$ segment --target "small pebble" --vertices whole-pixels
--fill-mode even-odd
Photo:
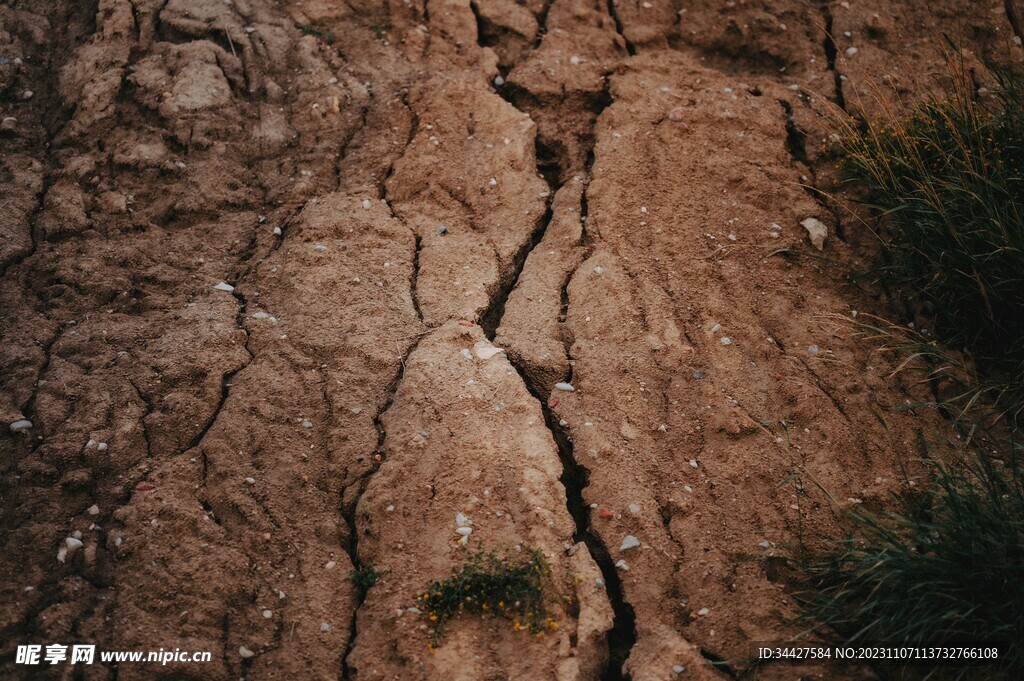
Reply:
[[[555,389],[570,392],[574,392],[575,388],[571,384],[564,382],[560,382],[555,384]]]
[[[623,571],[628,571],[629,569],[628,565],[625,560],[620,560],[615,563],[615,567]]]
[[[732,342],[730,338],[726,337],[721,337],[720,341],[723,346],[726,346],[731,345]]]
[[[710,610],[709,609],[705,607],[706,608],[702,608],[696,613],[700,616],[705,616],[709,614]]]
[[[361,203],[361,204],[364,209],[368,209],[371,208],[371,201],[368,199],[363,199]]]
[[[273,615],[272,611],[269,609],[264,609],[262,612],[262,616],[266,619],[271,619]]]
[[[395,506],[393,505],[388,505],[385,510],[386,510],[386,512],[390,513],[394,512],[395,508]]]
[[[87,511],[87,513],[91,516],[95,516],[99,515],[100,511],[98,505],[93,504]]]
[[[251,485],[255,484],[256,480],[252,477],[245,477],[245,482],[250,485]]]
[[[501,87],[505,82],[504,78],[500,75],[499,75],[494,78],[493,82],[496,87]]]
[[[280,236],[282,235],[282,231],[280,227],[274,227],[273,232],[274,236]]]
[[[458,527],[455,533],[463,537],[468,537],[474,530],[470,527]]]
[[[641,544],[639,540],[635,536],[631,535],[626,535],[623,540],[620,546],[620,552],[624,552],[631,549],[639,547]]]
[[[448,233],[449,231],[447,226],[441,225],[436,228],[436,232],[440,235],[444,235]]]
[[[808,348],[808,353],[811,355],[816,355],[819,353],[819,349],[817,345],[810,345]]]
[[[97,450],[100,451],[107,451],[108,449],[108,444],[105,442],[101,442],[97,444]]]
[[[593,271],[597,274],[599,275],[603,274],[604,270],[602,267],[598,266],[599,267],[595,267]]]
[[[313,423],[311,421],[307,420],[303,420],[301,425],[305,428],[309,429],[313,427]]]
[[[244,659],[248,659],[254,657],[255,653],[249,649],[244,646],[239,646],[239,655]]]
[[[334,569],[336,566],[336,562],[332,560],[325,563],[324,568],[328,570]]]
[[[32,98],[34,96],[34,92],[30,90],[25,90],[22,95],[23,100],[28,100]]]
[[[693,377],[698,380],[699,380],[705,377],[705,372],[701,370],[697,370],[693,372]]]
[[[846,49],[846,55],[851,57],[855,55],[859,51],[858,48],[852,46]]]
[[[11,423],[9,427],[12,432],[26,432],[32,428],[33,426],[32,422],[26,419],[20,419]]]
[[[229,292],[229,293],[234,291],[234,287],[224,282],[220,282],[214,286],[215,289],[220,291]]]
[[[326,633],[330,632],[331,630],[331,626],[329,623],[323,622],[320,625],[320,631]]]
[[[675,665],[672,667],[672,671],[677,674],[681,674],[685,672],[686,668],[683,666],[679,665]]]
[[[698,468],[698,464],[699,465],[697,461],[693,459],[689,460],[689,465],[693,468]]]

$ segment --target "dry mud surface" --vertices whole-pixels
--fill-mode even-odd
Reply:
[[[872,239],[852,216],[820,198],[834,177],[819,151],[829,104],[871,111],[876,91],[922,97],[946,40],[963,45],[974,58],[1018,58],[1014,2],[611,0],[302,0],[26,0],[0,3],[0,319],[0,492],[0,675],[87,679],[717,679],[750,677],[747,644],[797,634],[784,556],[801,540],[813,549],[837,532],[837,505],[885,503],[920,479],[921,438],[943,433],[936,417],[904,407],[928,395],[827,315],[904,314],[877,283],[852,284],[845,273],[872,256]],[[461,562],[455,514],[473,518],[469,548],[537,547],[553,565],[558,630],[538,637],[513,631],[505,619],[457,618],[434,653],[425,619],[411,611],[417,591]],[[212,650],[212,663],[37,669],[13,666],[13,648],[23,643],[84,642],[115,650]],[[867,670],[767,665],[757,678],[873,678]],[[353,567],[372,563],[384,576],[362,601],[347,578]],[[809,217],[828,227],[821,253],[799,224]],[[11,433],[5,424],[30,419],[30,430]],[[626,534],[641,546],[620,551]]]

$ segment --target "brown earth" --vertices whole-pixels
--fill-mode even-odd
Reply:
[[[839,320],[859,311],[900,318],[899,292],[846,276],[876,254],[860,218],[822,198],[835,177],[820,151],[831,106],[872,113],[884,100],[926,96],[950,44],[962,45],[969,59],[1019,60],[1019,13],[1010,2],[807,1],[402,0],[394,3],[248,0],[26,0],[0,4],[0,310],[0,411],[7,424],[28,418],[32,429],[2,434],[0,664],[4,678],[147,679],[596,679],[749,678],[748,644],[798,635],[785,557],[837,535],[839,508],[856,503],[880,507],[921,480],[922,441],[949,435],[933,413],[906,408],[929,393]],[[457,617],[432,652],[428,622],[410,609],[418,591],[463,561],[454,519],[460,512],[474,520],[469,549],[538,548],[553,565],[557,632],[531,637],[498,618]],[[94,643],[105,650],[210,650],[213,663],[29,668],[12,664],[18,643]],[[757,678],[874,678],[868,669],[766,665]],[[362,600],[348,579],[352,568],[372,564],[384,575]],[[820,254],[799,223],[812,216],[829,228]],[[642,544],[621,552],[625,534]]]

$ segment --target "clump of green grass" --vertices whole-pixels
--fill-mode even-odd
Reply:
[[[417,606],[425,612],[433,627],[433,645],[437,644],[448,621],[462,612],[478,614],[492,613],[512,620],[512,629],[538,633],[558,627],[548,609],[547,596],[551,580],[551,568],[539,550],[528,550],[514,557],[485,553],[481,550],[468,556],[466,563],[453,569],[451,576],[442,581],[436,581],[417,597]]]
[[[350,573],[350,579],[357,592],[359,598],[363,599],[368,591],[377,583],[381,576],[372,563],[367,563],[354,569]]]
[[[302,24],[300,23],[295,26],[305,35],[310,35],[318,37],[324,40],[328,45],[335,43],[336,37],[332,31],[328,29],[322,29],[310,24]]]
[[[858,506],[849,512],[850,534],[826,555],[800,564],[810,587],[800,594],[806,618],[841,635],[844,641],[923,645],[970,642],[1005,644],[999,666],[1013,678],[1024,678],[1024,599],[1019,583],[1024,571],[1024,462],[1020,459],[1024,406],[1024,88],[1013,76],[996,73],[992,92],[979,92],[963,64],[951,63],[949,84],[942,98],[902,110],[882,104],[883,119],[868,123],[837,115],[832,149],[846,178],[867,188],[871,203],[885,215],[882,234],[890,265],[881,269],[898,284],[922,296],[925,315],[936,319],[934,340],[875,318],[855,324],[857,333],[903,355],[898,371],[922,367],[936,388],[936,404],[964,437],[956,455],[925,459],[932,472],[930,488],[912,503],[899,503],[896,511],[878,515]]]
[[[1024,90],[1017,78],[995,72],[992,91],[979,93],[963,65],[951,64],[951,83],[941,98],[902,110],[884,105],[881,120],[865,123],[838,115],[833,146],[841,171],[848,180],[860,183],[869,191],[872,205],[887,216],[884,240],[892,262],[885,270],[895,281],[920,294],[927,305],[926,313],[936,319],[936,332],[948,345],[968,350],[988,378],[1011,385],[1024,383]]]
[[[1018,643],[1024,639],[1024,590],[1019,586],[1024,570],[1024,467],[1018,442],[1000,443],[1006,458],[998,459],[984,452],[993,444],[970,440],[964,458],[948,466],[930,460],[934,472],[930,503],[907,511],[877,515],[858,507],[850,515],[856,530],[827,557],[803,566],[812,587],[801,595],[809,615],[852,642],[883,642],[931,646],[958,642],[1003,643],[1005,654],[997,665],[1024,679],[1024,651]]]

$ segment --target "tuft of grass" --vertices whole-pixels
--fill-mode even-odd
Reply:
[[[1024,598],[1019,582],[1024,571],[1024,461],[1020,459],[1024,408],[1024,84],[1007,73],[992,73],[996,86],[989,93],[978,88],[964,65],[952,62],[944,96],[900,111],[880,101],[884,113],[879,121],[859,122],[837,114],[831,149],[845,178],[867,188],[872,206],[884,215],[882,238],[890,263],[881,269],[896,283],[922,296],[925,314],[935,319],[936,340],[876,318],[844,322],[859,335],[903,356],[896,373],[908,368],[923,369],[936,397],[935,404],[964,438],[955,456],[925,458],[932,482],[919,499],[897,501],[898,510],[877,515],[858,505],[846,513],[851,533],[826,555],[799,564],[809,583],[800,595],[805,620],[855,643],[885,642],[929,646],[958,643],[1001,643],[1004,655],[997,664],[1010,678],[1024,678]]]
[[[1003,644],[1005,653],[997,665],[1017,678],[1024,678],[1024,650],[1018,645],[1024,638],[1024,589],[1019,588],[1024,569],[1024,471],[1019,442],[1000,443],[1009,458],[997,459],[982,451],[993,444],[970,441],[962,459],[948,466],[930,460],[935,475],[929,502],[918,508],[878,516],[858,506],[848,514],[855,530],[832,554],[803,566],[811,587],[801,594],[807,617],[831,628],[851,643],[888,642],[912,645],[937,645],[969,642]]]
[[[359,599],[362,600],[370,589],[374,586],[381,577],[381,573],[376,570],[375,566],[371,563],[367,563],[354,569],[350,573],[350,579],[357,592]]]
[[[448,621],[462,612],[477,614],[491,613],[511,619],[513,629],[539,633],[558,627],[547,606],[547,595],[551,580],[551,568],[539,550],[527,550],[517,557],[501,556],[480,550],[469,555],[464,565],[453,569],[451,576],[442,581],[436,581],[417,597],[417,606],[425,612],[433,627],[433,645],[437,644]]]
[[[936,323],[936,332],[948,344],[971,352],[981,372],[1008,385],[1024,383],[1024,90],[1019,80],[1005,73],[994,72],[995,86],[991,91],[980,91],[963,65],[951,64],[951,79],[942,98],[900,110],[886,105],[880,120],[866,123],[837,115],[832,148],[845,179],[862,184],[870,192],[872,206],[887,216],[884,242],[892,263],[884,268],[893,279],[921,295]]]
[[[305,35],[310,35],[318,37],[324,40],[328,45],[332,45],[335,42],[336,38],[335,34],[330,29],[322,29],[310,24],[303,24],[299,23],[295,26]]]

